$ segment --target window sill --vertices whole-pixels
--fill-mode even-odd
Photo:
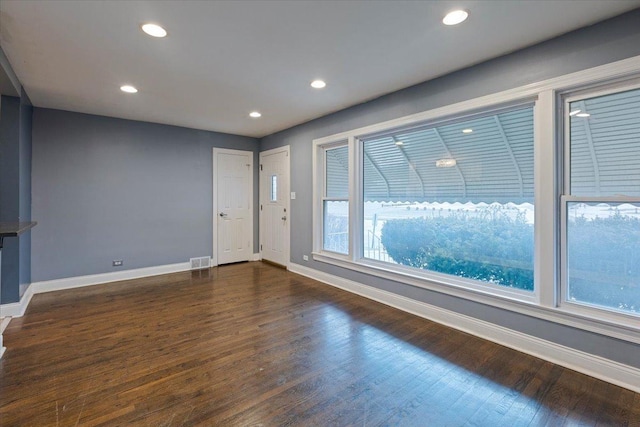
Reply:
[[[491,293],[491,286],[477,286],[470,288],[464,279],[458,280],[449,276],[444,276],[441,281],[425,277],[419,273],[390,268],[386,264],[368,260],[354,261],[328,253],[314,251],[312,255],[314,260],[365,274],[448,295],[530,316],[563,325],[569,326],[634,343],[640,344],[640,328],[638,320],[632,319],[624,323],[609,319],[597,319],[591,316],[570,309],[566,310],[560,307],[544,307],[539,304],[537,295],[521,291],[499,290],[501,294]]]

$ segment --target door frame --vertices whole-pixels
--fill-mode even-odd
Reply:
[[[255,209],[253,204],[254,188],[254,152],[252,151],[230,149],[218,148],[213,148],[212,153],[212,233],[212,252],[211,263],[212,267],[218,266],[218,222],[217,215],[218,215],[217,187],[218,179],[217,174],[218,170],[217,165],[217,154],[245,154],[249,155],[250,168],[249,166],[250,173],[248,185],[249,187],[249,208],[251,212],[251,221],[249,221],[249,232],[252,243],[248,259],[250,262],[254,256],[255,244],[253,232],[254,226]]]
[[[286,145],[278,148],[262,151],[259,154],[259,162],[260,166],[259,177],[260,178],[258,191],[259,195],[259,203],[261,207],[266,202],[263,200],[262,187],[262,173],[261,166],[263,162],[263,157],[281,152],[286,152],[286,161],[285,165],[286,175],[286,185],[287,191],[284,197],[287,215],[288,220],[286,222],[284,243],[285,241],[285,267],[289,270],[290,258],[290,246],[291,214],[291,177],[290,146]],[[262,211],[259,207],[259,239],[260,259],[262,259],[262,245],[265,226]]]

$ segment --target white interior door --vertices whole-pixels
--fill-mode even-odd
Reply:
[[[289,145],[260,153],[260,243],[262,259],[288,267],[289,255],[289,241],[290,220],[289,193],[290,189],[289,176]]]
[[[253,153],[246,151],[219,149],[214,149],[213,159],[214,169],[214,193],[213,197],[214,227],[214,264],[224,264],[249,260],[252,254],[253,226],[252,202],[253,196]]]

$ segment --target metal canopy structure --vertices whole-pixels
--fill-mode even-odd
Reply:
[[[440,126],[424,126],[407,130],[392,131],[383,136],[363,139],[364,177],[364,201],[392,202],[533,203],[534,193],[533,161],[534,143],[533,106],[527,107]],[[571,194],[586,196],[610,196],[619,195],[640,197],[640,89],[627,91],[571,102],[570,111],[580,110],[582,114],[571,116],[570,144],[571,156]],[[337,197],[348,198],[348,151],[346,146],[327,151],[327,191]],[[456,160],[445,167],[435,165],[440,160]]]
[[[575,113],[579,109],[580,114],[574,114],[571,118],[571,194],[581,196],[608,196],[621,195],[640,198],[640,89],[636,89],[572,102],[569,109]]]
[[[426,126],[363,140],[364,154],[364,201],[428,202],[500,202],[533,203],[533,106],[441,126]],[[332,194],[348,194],[348,153],[345,147],[327,151],[327,179],[328,191]],[[449,160],[451,167],[437,167],[438,160]]]

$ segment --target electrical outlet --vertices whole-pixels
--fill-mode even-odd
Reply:
[[[119,266],[123,266],[123,260],[113,260],[112,265],[112,266],[117,267]]]
[[[303,255],[303,259],[304,261],[308,261],[309,259],[308,255]]]

